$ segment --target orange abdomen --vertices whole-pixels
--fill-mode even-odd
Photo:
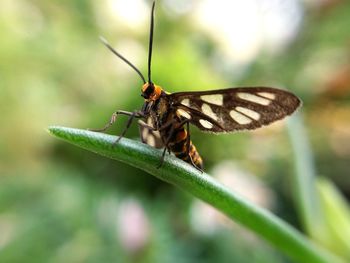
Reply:
[[[191,140],[188,144],[188,135],[186,130],[182,127],[181,128],[176,130],[169,143],[169,147],[170,149],[175,155],[177,157],[192,165],[195,164],[198,168],[202,169],[203,167],[203,162],[196,148],[192,142]]]

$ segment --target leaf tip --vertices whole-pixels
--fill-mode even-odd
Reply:
[[[57,136],[58,136],[59,132],[62,131],[62,127],[58,126],[48,126],[46,129],[47,132],[52,135]]]
[[[48,126],[45,130],[49,133],[51,134],[54,133],[54,132],[56,128],[56,126]]]

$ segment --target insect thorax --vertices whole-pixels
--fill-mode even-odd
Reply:
[[[171,114],[170,115],[170,110],[169,103],[167,99],[163,97],[160,97],[158,100],[154,101],[154,104],[150,112],[150,114],[155,124],[158,129],[162,127],[168,121]]]

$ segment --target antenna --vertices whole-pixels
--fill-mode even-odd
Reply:
[[[150,32],[149,45],[148,68],[148,81],[150,85],[151,83],[151,62],[152,54],[153,42],[153,38],[154,20],[154,16],[155,0],[152,5],[151,16]]]
[[[129,61],[115,50],[107,41],[106,39],[101,36],[100,35],[100,39],[103,44],[113,53],[135,70],[141,78],[144,84],[146,83],[145,79],[141,72]]]

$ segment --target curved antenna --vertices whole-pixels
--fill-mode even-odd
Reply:
[[[155,0],[152,5],[151,16],[150,32],[149,45],[148,63],[148,81],[151,85],[151,62],[152,54],[153,42],[153,38],[154,20],[154,16]]]
[[[107,41],[106,39],[101,36],[100,35],[100,39],[103,44],[113,53],[135,70],[141,78],[144,84],[146,83],[144,76],[142,74],[133,64],[120,54],[113,48],[111,46]]]

